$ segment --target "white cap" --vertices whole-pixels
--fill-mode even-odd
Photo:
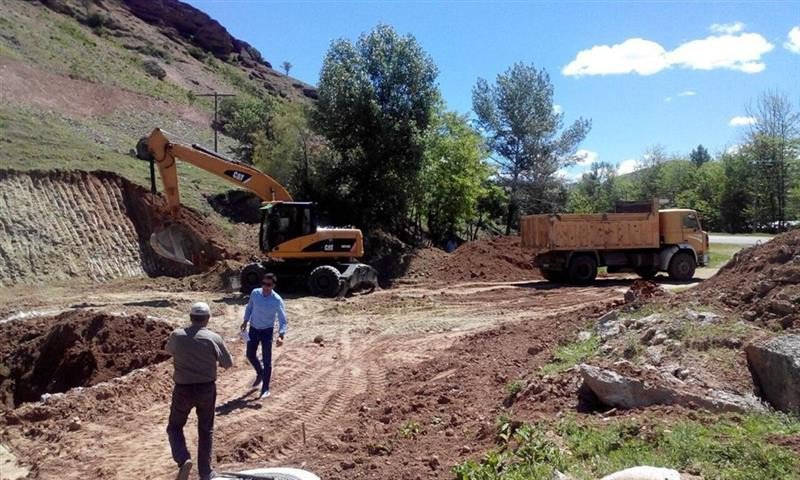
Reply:
[[[203,302],[196,302],[191,306],[190,313],[192,315],[205,315],[210,316],[210,309],[207,303]]]

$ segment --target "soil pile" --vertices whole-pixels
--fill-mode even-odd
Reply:
[[[771,241],[745,249],[739,252],[713,277],[685,294],[690,297],[710,300],[736,310],[747,320],[785,329],[800,327],[798,316],[800,309],[800,230],[795,230],[774,237]]]
[[[118,317],[91,311],[70,311],[52,318],[44,318],[31,321],[13,321],[0,325],[0,337],[5,339],[0,351],[0,407],[13,408],[24,402],[38,401],[43,394],[63,392],[75,387],[90,386],[124,375],[138,368],[164,361],[170,357],[162,350],[172,328],[163,322],[148,319],[141,315]]]
[[[523,251],[518,236],[497,236],[487,240],[480,240],[464,243],[451,254],[432,248],[418,250],[409,261],[406,278],[425,280],[437,282],[459,282],[475,280],[482,281],[521,281],[541,278],[538,271],[531,263],[531,256]]]
[[[227,240],[225,234],[201,214],[181,206],[176,222],[183,227],[189,242],[185,250],[196,265],[187,266],[161,258],[150,247],[149,240],[151,233],[161,227],[167,217],[164,199],[114,173],[106,172],[57,171],[52,172],[0,170],[0,189],[4,194],[0,201],[0,224],[5,226],[0,242],[0,285],[27,284],[42,281],[86,279],[99,282],[145,275],[180,277],[203,272],[222,259],[242,257],[240,251]]]

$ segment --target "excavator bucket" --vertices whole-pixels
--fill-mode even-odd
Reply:
[[[185,246],[190,244],[188,237],[178,226],[173,224],[152,233],[149,242],[153,250],[160,256],[179,263],[187,265],[194,265],[187,257],[185,253]]]

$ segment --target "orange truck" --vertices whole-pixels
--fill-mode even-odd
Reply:
[[[708,264],[709,241],[707,233],[703,231],[697,212],[689,209],[659,209],[658,200],[651,202],[617,202],[615,213],[597,214],[555,214],[522,216],[520,228],[522,248],[534,255],[534,263],[547,280],[583,284],[591,283],[597,275],[598,267],[605,266],[610,273],[631,271],[646,279],[654,278],[658,272],[667,272],[670,278],[680,281],[693,279],[696,267]]]

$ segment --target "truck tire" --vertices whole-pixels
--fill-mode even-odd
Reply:
[[[339,270],[329,265],[323,265],[314,268],[309,276],[308,285],[310,292],[314,295],[324,297],[333,297],[337,295],[341,286]]]
[[[675,253],[669,263],[668,272],[670,278],[677,281],[687,281],[693,278],[696,268],[696,261],[692,253],[685,251],[680,251]]]
[[[544,279],[550,282],[554,283],[563,282],[564,280],[564,272],[540,268],[540,273]]]
[[[647,280],[651,280],[657,275],[658,271],[655,267],[644,267],[635,269],[635,273],[641,278]]]
[[[240,292],[246,295],[249,295],[253,289],[260,287],[262,279],[266,272],[260,263],[253,263],[246,266],[240,273]]]
[[[579,255],[572,258],[569,265],[568,272],[569,281],[575,284],[587,284],[592,282],[596,278],[597,272],[597,262],[593,257],[586,255]]]

